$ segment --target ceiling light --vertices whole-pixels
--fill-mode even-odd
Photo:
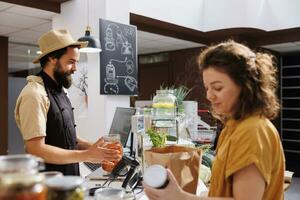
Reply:
[[[91,27],[89,25],[89,0],[87,2],[87,12],[88,24],[85,31],[85,35],[79,38],[78,41],[83,42],[88,42],[88,43],[87,47],[82,48],[81,47],[79,51],[81,52],[90,53],[96,53],[101,52],[101,48],[99,39],[92,36],[91,35]]]
[[[79,51],[81,52],[90,53],[94,53],[101,52],[100,42],[98,38],[94,38],[94,37],[90,35],[91,31],[91,30],[90,26],[87,26],[85,31],[85,35],[77,40],[83,42],[87,41],[88,43],[87,47],[82,48],[81,47]]]

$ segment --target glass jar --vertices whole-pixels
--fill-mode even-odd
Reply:
[[[121,158],[123,154],[123,150],[121,142],[121,138],[120,134],[107,134],[109,135],[105,135],[102,137],[105,143],[105,148],[118,150],[120,152],[119,154]],[[104,171],[109,173],[112,172],[113,169],[118,163],[121,159],[122,158],[118,159],[120,160],[112,161],[113,165],[108,164],[106,163],[102,163],[102,168]]]
[[[152,104],[154,111],[154,118],[155,120],[162,119],[162,120],[167,119],[173,119],[175,118],[176,104],[176,98],[174,94],[176,92],[173,90],[158,90],[156,91],[156,95],[153,99],[153,106]]]
[[[46,184],[48,188],[48,200],[83,200],[86,195],[85,194],[85,190],[83,186],[83,180],[81,177],[77,176],[65,176],[61,177],[57,176],[50,179],[46,180]]]
[[[46,188],[43,183],[44,179],[44,176],[38,173],[39,168],[43,165],[40,159],[34,156],[28,155],[11,155],[7,156],[0,156],[0,199],[3,200],[36,200],[47,200],[47,192]]]

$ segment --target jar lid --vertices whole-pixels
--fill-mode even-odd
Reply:
[[[170,90],[172,89],[168,90],[163,90],[165,89],[161,90],[156,90],[156,93],[159,94],[175,94],[175,90]]]
[[[162,187],[166,182],[167,180],[167,172],[165,168],[163,166],[159,165],[152,165],[147,168],[146,168],[143,179],[144,179],[145,183],[150,186],[156,188]]]
[[[83,183],[83,179],[81,177],[77,176],[68,176],[58,177],[58,176],[46,180],[45,182],[48,187],[52,189],[63,190],[70,190],[79,187]]]
[[[102,200],[111,199],[123,199],[125,195],[125,189],[123,188],[114,188],[108,187],[106,188],[100,188],[95,191],[95,197],[98,199],[104,199]]]
[[[31,174],[15,173],[11,173],[13,174],[9,174],[1,175],[0,184],[0,186],[9,186],[18,185],[29,186],[38,183],[42,182],[44,180],[44,176],[40,174]]]
[[[17,155],[12,155],[0,156],[0,174],[17,173],[21,173],[32,174],[37,173],[40,168],[43,167],[43,161],[42,159],[32,155],[26,154],[21,154]]]

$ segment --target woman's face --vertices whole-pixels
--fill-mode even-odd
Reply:
[[[231,117],[234,113],[234,108],[235,106],[238,102],[240,94],[241,88],[225,73],[218,71],[211,67],[208,68],[203,71],[203,78],[204,86],[206,90],[206,96],[207,98],[211,103],[213,109],[216,113],[227,117]]]

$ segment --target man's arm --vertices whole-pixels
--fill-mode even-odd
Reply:
[[[26,150],[29,153],[37,156],[43,158],[46,163],[57,164],[68,164],[72,163],[85,162],[85,161],[89,162],[100,163],[105,160],[110,161],[114,161],[120,158],[119,151],[102,147],[104,143],[103,140],[100,139],[86,150],[68,150],[45,144],[45,137],[37,137],[26,141],[25,140]]]
[[[77,142],[78,144],[77,145],[79,150],[85,150],[91,147],[92,145],[93,144],[77,136]]]

